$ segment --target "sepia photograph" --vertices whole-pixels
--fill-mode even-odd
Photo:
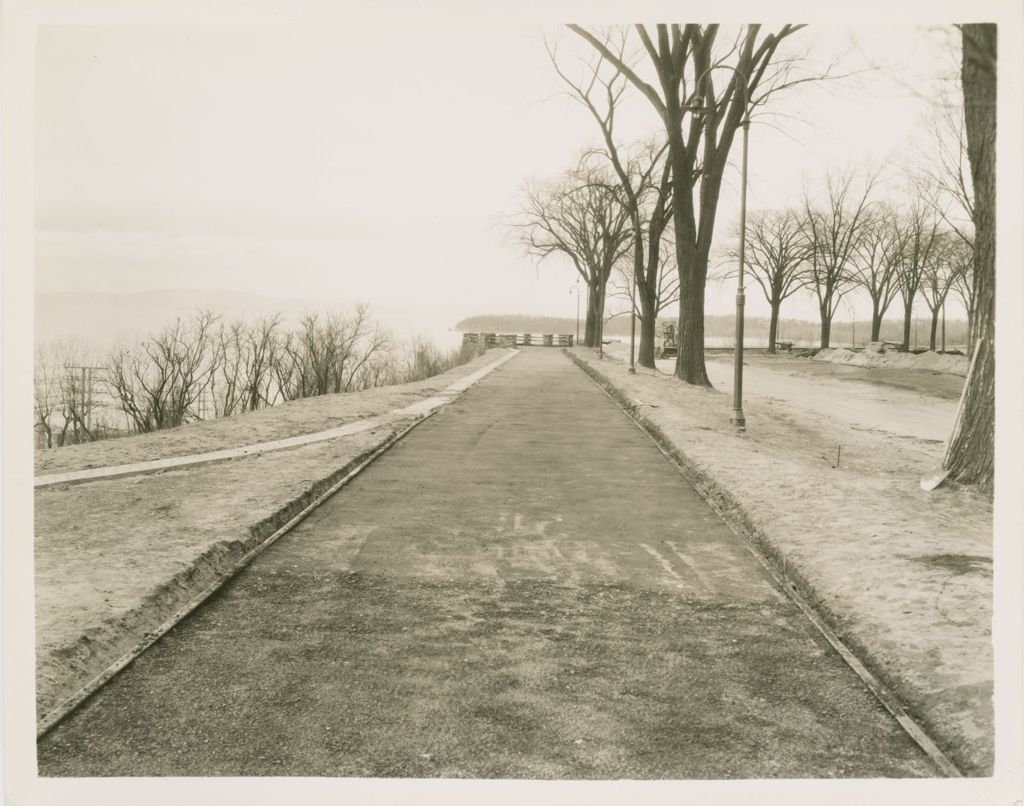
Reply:
[[[3,5],[4,768],[10,804],[291,803],[1020,803],[1022,798],[1022,417],[1024,11],[1018,1],[837,5],[831,11],[805,4],[429,4],[23,1]]]

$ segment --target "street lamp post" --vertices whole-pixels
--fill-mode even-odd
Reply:
[[[636,317],[635,294],[635,277],[633,282],[630,287],[631,317],[630,357],[630,363],[629,372],[635,374],[636,370],[635,365],[635,333]]]
[[[745,418],[742,406],[743,363],[744,347],[744,312],[745,304],[744,279],[745,260],[747,183],[749,127],[750,123],[748,99],[746,97],[746,84],[744,81],[744,116],[741,124],[743,132],[741,180],[741,208],[740,219],[741,238],[739,254],[739,277],[736,298],[736,346],[734,372],[734,399],[732,423],[738,430],[745,431]]]
[[[712,70],[720,68],[731,70],[742,84],[744,108],[741,126],[743,131],[742,144],[740,225],[741,235],[739,254],[739,267],[736,297],[736,344],[734,356],[734,389],[733,412],[730,422],[740,431],[745,431],[745,417],[742,406],[743,364],[744,346],[745,268],[746,212],[750,110],[747,78],[738,70],[728,65],[714,65],[701,73],[694,82],[694,87],[699,87],[702,78]],[[707,112],[702,96],[694,96],[689,100],[698,102],[682,106],[683,110]]]
[[[571,294],[575,293],[577,301],[576,320],[576,334],[574,343],[577,348],[579,345],[580,315],[580,297],[579,282],[577,279],[575,286],[570,288],[569,293]]]

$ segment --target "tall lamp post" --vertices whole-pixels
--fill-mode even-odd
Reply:
[[[575,286],[571,287],[569,291],[569,295],[575,293],[577,301],[576,320],[576,326],[575,347],[579,346],[580,314],[580,299],[579,280],[577,279]]]
[[[630,366],[628,371],[635,374],[636,370],[635,365],[635,333],[636,317],[635,294],[635,277],[630,287],[631,319],[630,352]]]
[[[742,144],[740,227],[741,235],[739,254],[739,264],[738,283],[736,295],[736,346],[734,356],[734,389],[733,412],[730,422],[740,431],[745,431],[745,418],[742,406],[743,364],[744,346],[744,320],[745,294],[744,290],[745,270],[746,212],[750,110],[747,77],[737,69],[727,65],[714,65],[701,73],[694,82],[695,87],[699,87],[701,80],[713,69],[727,69],[734,73],[743,91],[744,110],[741,125],[743,131]],[[695,95],[681,108],[693,112],[708,112],[701,96]]]
[[[851,320],[851,349],[856,349],[856,311],[847,299],[843,299],[843,303]]]

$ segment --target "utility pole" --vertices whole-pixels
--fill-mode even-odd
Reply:
[[[65,365],[65,369],[71,377],[80,372],[80,387],[75,392],[80,406],[81,418],[84,422],[85,430],[91,434],[92,428],[93,389],[96,371],[105,368],[101,366],[77,365]]]

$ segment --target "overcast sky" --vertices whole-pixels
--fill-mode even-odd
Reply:
[[[498,31],[441,17],[433,23],[392,21],[386,26],[66,26],[42,28],[35,57],[36,281],[38,291],[139,291],[168,288],[234,290],[328,304],[363,300],[394,317],[409,317],[425,330],[447,328],[463,316],[482,313],[574,314],[572,269],[555,261],[537,266],[510,242],[501,221],[514,211],[524,177],[551,177],[569,167],[582,148],[596,141],[596,128],[586,112],[565,98],[545,52],[545,36],[568,57],[578,46],[573,34],[558,28],[504,26]],[[828,167],[874,165],[894,176],[906,161],[950,66],[949,39],[931,27],[811,28],[793,36],[792,47],[811,48],[811,68],[848,49],[839,72],[861,71],[851,79],[806,87],[782,98],[751,128],[750,207],[781,207],[798,200],[803,182],[814,184]],[[738,212],[738,173],[728,173],[716,232],[721,240],[728,237]],[[622,131],[639,135],[660,125],[645,100],[635,97],[627,107]],[[727,312],[732,306],[732,289],[709,290],[709,312]],[[789,315],[817,316],[806,300],[790,306]],[[755,315],[765,307],[753,293],[749,308]]]

